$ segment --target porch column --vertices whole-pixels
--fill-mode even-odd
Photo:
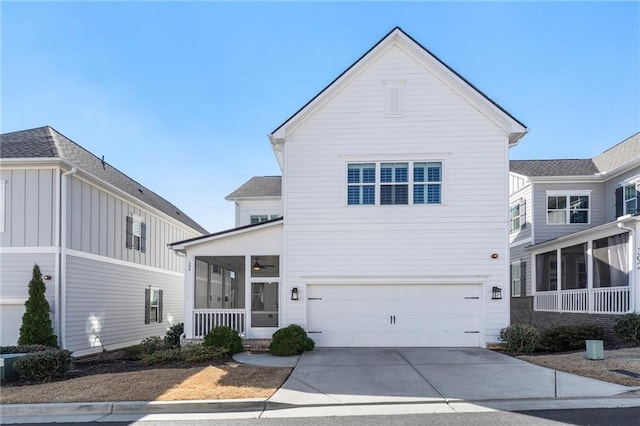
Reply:
[[[195,256],[192,254],[188,254],[185,260],[184,275],[184,331],[186,339],[191,339],[194,337],[193,332],[193,316],[195,292]]]
[[[588,313],[593,313],[594,309],[593,280],[594,269],[593,254],[593,240],[589,239],[587,243],[587,262],[586,266],[587,270],[587,286],[588,294],[587,292],[588,300]]]
[[[252,286],[251,282],[252,276],[251,274],[252,270],[251,259],[251,255],[245,255],[245,280],[244,284],[245,288],[245,338],[252,338],[251,323],[252,308],[251,304],[252,290]]]
[[[557,264],[556,269],[557,293],[557,311],[562,313],[562,299],[561,295],[562,283],[562,262],[561,249],[556,249],[556,260]]]

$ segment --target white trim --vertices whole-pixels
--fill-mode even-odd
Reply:
[[[6,158],[0,160],[0,166],[2,166],[3,170],[13,170],[36,169],[52,169],[66,163],[59,157],[51,158],[31,157],[29,158],[14,158],[10,159]]]
[[[417,153],[411,153],[375,154],[349,154],[339,155],[339,158],[346,162],[396,162],[400,161],[409,162],[436,161],[445,161],[451,154],[451,152],[443,152]]]
[[[217,240],[231,237],[242,234],[256,231],[275,226],[282,226],[284,219],[276,222],[265,222],[253,225],[247,228],[235,230],[231,230],[220,234],[200,237],[197,237],[192,241],[181,242],[170,244],[167,246],[173,250],[186,250],[186,248],[206,243]]]
[[[432,285],[445,284],[474,284],[481,285],[490,277],[485,275],[469,275],[467,276],[391,276],[387,277],[379,276],[364,277],[360,276],[355,277],[345,276],[302,276],[301,279],[308,285],[315,285],[319,284],[326,285],[341,285],[360,284],[381,285],[396,284],[400,285],[405,284],[428,284]]]
[[[0,233],[5,232],[5,226],[6,206],[6,194],[5,190],[6,180],[0,180]]]
[[[546,195],[549,196],[573,196],[588,195],[590,196],[593,191],[592,189],[585,189],[583,190],[545,190]]]
[[[130,267],[157,273],[161,273],[174,276],[183,277],[184,273],[176,272],[163,269],[121,260],[79,251],[71,249],[66,250],[68,256],[76,257],[105,263],[114,264],[119,266]]]
[[[60,252],[60,248],[52,246],[45,246],[41,247],[35,246],[37,247],[0,247],[0,254],[55,254]]]
[[[0,298],[0,305],[23,305],[27,300],[27,298]]]
[[[526,244],[532,241],[532,239],[533,238],[529,237],[525,239],[517,242],[510,243],[510,248],[513,248],[521,245]]]
[[[619,181],[619,186],[623,186],[623,187],[634,183],[636,184],[640,183],[640,175],[636,175],[624,180],[620,182]]]

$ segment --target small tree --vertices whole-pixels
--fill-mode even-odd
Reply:
[[[50,307],[45,295],[46,290],[46,286],[42,278],[42,274],[38,265],[34,263],[32,278],[29,284],[29,295],[28,299],[25,303],[25,313],[23,314],[18,343],[20,345],[44,345],[57,347],[57,339],[53,332],[49,311]]]

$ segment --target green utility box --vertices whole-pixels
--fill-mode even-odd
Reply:
[[[17,354],[0,354],[0,379],[4,380],[13,378],[18,377],[18,373],[13,367],[14,362],[27,354],[22,353]]]
[[[604,355],[603,342],[602,340],[586,340],[586,351],[587,359],[594,360],[600,360],[604,359]]]

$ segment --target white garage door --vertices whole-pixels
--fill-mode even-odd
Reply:
[[[445,284],[437,285],[307,285],[307,329],[318,347],[415,347],[476,347],[480,345],[481,303],[482,285],[464,285]]]

